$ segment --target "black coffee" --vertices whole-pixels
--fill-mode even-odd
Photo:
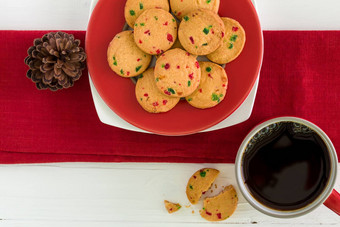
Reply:
[[[254,198],[263,204],[271,208],[279,210],[295,210],[304,207],[314,201],[321,193],[327,184],[330,173],[330,161],[326,145],[320,137],[316,133],[305,126],[290,122],[281,122],[272,129],[262,133],[268,136],[259,136],[259,140],[251,142],[253,144],[245,153],[243,159],[243,167],[245,182]]]

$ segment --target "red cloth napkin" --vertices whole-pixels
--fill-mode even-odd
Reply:
[[[249,120],[236,126],[212,132],[180,137],[171,137],[143,134],[124,130],[102,124],[97,117],[91,96],[88,78],[86,71],[73,88],[57,92],[45,91],[38,91],[35,86],[25,75],[28,68],[24,63],[28,47],[32,45],[33,39],[41,36],[47,31],[0,31],[0,163],[31,163],[72,161],[133,162],[165,162],[212,163],[219,162],[230,163],[234,162],[237,151],[242,140],[253,127],[265,119],[282,115],[290,115],[305,118],[319,125],[331,138],[336,148],[340,151],[340,132],[338,124],[340,117],[339,93],[340,87],[340,31],[264,31],[265,54],[258,93],[253,113]],[[69,31],[84,44],[85,31]]]

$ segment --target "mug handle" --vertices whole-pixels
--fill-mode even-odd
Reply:
[[[337,192],[334,188],[331,194],[324,203],[325,207],[326,206],[340,216],[340,196],[339,192]]]

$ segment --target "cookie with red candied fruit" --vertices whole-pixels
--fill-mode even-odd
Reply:
[[[230,62],[237,58],[241,53],[245,45],[246,39],[246,35],[245,31],[239,22],[233,19],[225,17],[224,17],[220,19],[222,19],[225,25],[226,34],[225,35],[223,39],[222,45],[215,51],[207,56],[208,59],[219,64],[225,64]]]
[[[214,63],[210,62],[199,62],[201,67],[201,82],[199,86],[194,93],[186,97],[187,102],[194,107],[201,109],[211,108],[221,103],[226,95],[228,84],[228,78],[226,73],[224,69],[220,66]]]
[[[172,15],[168,12],[164,10],[160,9],[150,9],[142,13],[136,21],[134,27],[134,38],[137,45],[140,49],[149,54],[153,55],[157,55],[162,53],[166,51],[172,47],[177,38],[177,25],[176,21]]]
[[[134,41],[133,31],[124,31],[117,34],[110,43],[107,52],[107,60],[110,67],[114,72],[120,76],[125,77],[133,77],[138,75],[144,72],[148,67],[151,61],[151,55],[145,53],[137,47]]]
[[[218,13],[219,8],[220,4],[220,0],[174,0],[170,0],[170,3],[171,9],[173,13],[177,18],[181,20],[186,15],[192,11],[199,9],[207,9],[213,11],[214,13]]]
[[[225,34],[225,26],[223,22],[219,16],[215,13],[209,10],[201,9],[190,12],[184,17],[179,26],[178,35],[180,42],[185,49],[190,53],[196,55],[207,55],[215,51],[222,44],[222,40]]]
[[[146,10],[155,8],[162,9],[168,12],[169,12],[169,4],[168,0],[127,0],[125,6],[125,8],[124,12],[126,21],[128,25],[132,28],[134,27],[135,22],[140,15]]]
[[[219,174],[219,170],[214,169],[210,168],[205,168],[199,170],[192,175],[188,182],[186,189],[186,194],[189,201],[193,204],[197,204],[199,200],[202,195],[202,193],[205,193],[211,186]]]
[[[143,107],[143,109],[151,113],[158,113],[167,112],[174,108],[180,100],[179,98],[171,97],[161,93],[157,88],[155,83],[154,76],[154,69],[150,67],[146,72],[142,74],[138,80],[135,88],[135,92],[138,103]]]
[[[176,48],[177,49],[172,49],[164,53],[157,59],[155,69],[155,81],[159,91],[166,95],[170,97],[185,97],[191,94],[196,90],[199,85],[201,76],[201,72],[199,64],[196,57],[183,50]]]
[[[236,191],[232,185],[228,185],[230,186],[225,187],[223,191],[218,195],[214,197],[210,198],[205,198],[204,203],[203,209],[200,211],[200,215],[205,219],[209,221],[220,221],[224,220],[228,218],[233,214],[236,209],[238,201],[238,199]]]
[[[178,203],[173,203],[166,200],[164,200],[165,207],[169,214],[176,212],[180,209],[181,209],[181,205]]]

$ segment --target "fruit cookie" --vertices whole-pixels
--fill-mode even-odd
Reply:
[[[170,0],[170,3],[171,9],[173,13],[177,18],[181,20],[183,17],[192,11],[199,9],[207,9],[213,11],[214,13],[218,13],[220,2],[220,0]]]
[[[242,51],[245,44],[246,39],[246,35],[244,30],[240,23],[233,19],[224,17],[225,18],[221,18],[223,21],[225,25],[226,33],[221,46],[215,51],[207,56],[211,61],[221,64],[225,64],[230,62],[237,58],[240,54]]]
[[[147,53],[154,55],[160,54],[171,48],[177,38],[177,25],[176,21],[173,16],[169,13],[161,9],[151,9],[144,11],[136,21],[134,27],[135,32],[134,37],[136,43],[138,47]]]
[[[169,213],[173,213],[177,211],[181,208],[181,205],[177,203],[173,203],[166,200],[164,200],[165,207],[168,212]]]
[[[169,5],[168,0],[128,0],[126,1],[125,10],[125,17],[126,21],[131,28],[133,28],[136,20],[145,10],[155,8],[162,9],[168,12],[169,10]]]
[[[211,53],[215,51],[222,43],[223,38],[225,33],[225,27],[223,22],[219,16],[211,11],[203,9],[199,9],[191,12],[187,15],[183,17],[183,19],[180,24],[178,32],[179,39],[182,45],[186,50],[192,54],[197,55],[206,55]]]
[[[107,58],[109,65],[114,72],[123,77],[133,77],[138,75],[142,73],[147,69],[149,65],[151,60],[151,56],[145,53],[137,47],[134,41],[133,31],[123,31],[115,36],[109,45],[107,52]]]
[[[144,72],[138,80],[135,89],[136,96],[137,100],[142,107],[147,111],[151,113],[157,113],[166,112],[172,109],[179,102],[179,98],[170,97],[160,93],[155,84],[154,73],[154,69],[150,68],[145,73]]]
[[[199,170],[193,174],[189,180],[187,185],[186,192],[188,198],[191,203],[194,204],[198,203],[199,200],[202,194],[203,193],[204,193],[210,188],[212,184],[215,180],[219,173],[219,171],[215,169],[208,168],[204,168],[204,169]]]
[[[200,212],[201,216],[205,219],[209,221],[220,221],[224,220],[228,218],[233,214],[236,209],[238,201],[237,193],[232,185],[228,185],[218,196],[211,198],[207,198],[204,200],[204,204],[203,208]]]
[[[168,96],[175,97],[185,97],[193,93],[199,85],[201,76],[201,72],[199,64],[196,57],[183,50],[177,48],[168,51],[164,53],[157,59],[155,69],[155,75],[156,84],[159,90],[164,94]]]
[[[197,90],[192,94],[186,98],[189,104],[197,108],[204,109],[213,107],[219,104],[224,98],[226,94],[228,84],[228,80],[227,75],[224,69],[220,66],[211,62],[200,62],[201,70],[201,82]]]

